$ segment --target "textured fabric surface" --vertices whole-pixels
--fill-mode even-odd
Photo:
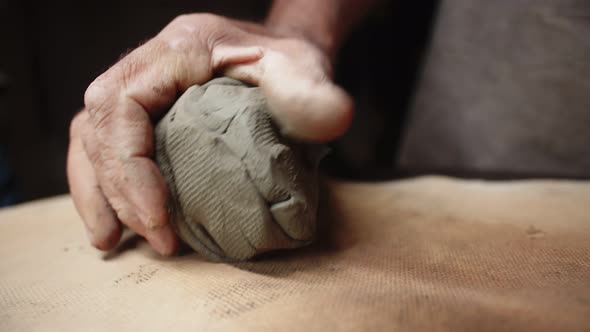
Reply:
[[[442,0],[423,74],[417,91],[399,161],[404,168],[418,170],[441,170],[551,176],[590,177],[590,18],[590,1],[570,0],[498,0],[492,1]]]
[[[146,244],[134,237],[128,238],[119,250],[105,255],[89,247],[83,235],[83,227],[69,198],[63,197],[31,203],[0,211],[0,331],[436,331],[589,331],[590,325],[590,183],[558,181],[495,182],[461,181],[444,178],[421,178],[380,184],[330,183],[330,199],[321,205],[332,212],[331,217],[321,216],[326,235],[315,245],[298,250],[270,255],[251,262],[233,264],[211,263],[196,254],[168,259],[158,258]]]
[[[271,250],[299,247],[309,243],[315,234],[318,202],[317,163],[307,153],[306,145],[289,142],[280,136],[270,117],[265,99],[259,89],[228,78],[217,78],[201,86],[193,86],[184,93],[157,126],[155,131],[156,149],[156,161],[170,188],[171,198],[170,207],[172,223],[182,239],[198,252],[212,260],[244,260]]]

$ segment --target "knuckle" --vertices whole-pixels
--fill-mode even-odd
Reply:
[[[81,132],[83,131],[86,124],[88,117],[88,113],[87,115],[86,111],[81,111],[75,115],[70,124],[70,129],[69,131],[70,135],[70,139],[80,136]]]
[[[155,61],[162,61],[163,57],[167,53],[171,51],[178,51],[187,50],[190,44],[188,36],[182,34],[178,35],[178,34],[173,37],[166,37],[158,36],[152,39],[146,46],[149,46],[150,49],[149,56],[146,51],[144,58],[152,57],[156,58]],[[130,70],[135,68],[127,68]]]
[[[110,69],[105,72],[96,78],[87,88],[84,94],[84,104],[90,115],[92,115],[92,111],[101,107],[107,99],[112,90],[113,83],[117,83],[116,82],[113,77],[113,69],[118,65],[115,65]]]
[[[133,80],[141,70],[143,68],[142,63],[134,56],[146,47],[141,48],[136,50],[128,56],[124,58],[111,69],[112,73],[112,80],[115,86],[119,87],[118,91],[122,91],[129,86]],[[140,58],[146,58],[148,54],[141,54]],[[145,60],[151,60],[150,58]]]
[[[217,15],[208,13],[197,13],[195,14],[187,14],[181,15],[175,18],[170,25],[172,29],[175,33],[175,37],[179,37],[187,42],[192,42],[196,39],[205,42],[208,46],[228,29],[228,24],[227,19]]]
[[[105,107],[108,102],[109,98],[108,92],[103,86],[102,81],[103,79],[102,76],[93,81],[87,89],[84,95],[84,103],[90,119],[95,127],[101,126],[106,119],[108,119],[110,113]]]
[[[95,129],[98,130],[108,127],[112,120],[112,114],[113,114],[112,110],[107,110],[100,108],[96,108],[89,112],[93,121],[92,121]]]
[[[194,13],[192,14],[182,14],[178,16],[173,20],[171,24],[174,25],[197,27],[211,23],[219,22],[221,20],[220,16],[214,14],[208,13]]]
[[[202,33],[202,37],[206,37],[206,39],[216,39],[221,36],[225,34],[229,26],[227,20],[221,17],[211,14],[203,14],[204,16],[199,17],[200,31]]]
[[[149,57],[149,52],[146,52],[145,45],[135,50],[98,77],[89,85],[84,94],[84,102],[85,108],[91,121],[97,129],[105,125],[115,109],[117,103],[121,97],[144,68],[146,64],[149,64],[153,59]]]
[[[196,14],[183,14],[176,16],[171,22],[171,24],[172,26],[177,25],[183,25],[191,21],[191,17]]]
[[[97,130],[107,125],[113,113],[115,104],[118,99],[118,95],[129,79],[131,68],[127,65],[119,63],[112,68],[107,72],[98,77],[95,81],[91,83],[85,92],[84,97],[84,102],[90,122]]]
[[[214,14],[206,13],[200,13],[202,14],[197,14],[196,13],[195,18],[199,23],[199,24],[205,27],[222,27],[224,23],[224,19],[220,16]]]

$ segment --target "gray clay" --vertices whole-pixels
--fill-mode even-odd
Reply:
[[[300,247],[310,242],[315,232],[318,200],[316,162],[309,160],[307,148],[301,144],[291,142],[280,136],[269,115],[264,97],[259,89],[228,78],[219,78],[202,85],[189,88],[156,127],[156,161],[168,184],[171,194],[170,207],[171,221],[181,239],[198,252],[212,260],[244,260],[270,250]]]

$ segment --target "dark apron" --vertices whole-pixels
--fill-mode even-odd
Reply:
[[[449,0],[442,1],[434,29],[432,40],[406,129],[398,162],[401,167],[407,170],[526,176],[590,177],[590,0],[497,0],[491,1]]]

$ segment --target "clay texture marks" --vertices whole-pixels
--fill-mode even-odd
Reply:
[[[315,233],[318,197],[317,186],[316,163],[308,160],[306,147],[301,144],[290,142],[280,136],[268,112],[265,100],[259,89],[228,78],[219,78],[202,85],[189,88],[156,127],[156,160],[169,186],[171,194],[170,210],[171,220],[181,239],[207,258],[217,260],[245,260],[265,251],[298,247],[309,243]]]

